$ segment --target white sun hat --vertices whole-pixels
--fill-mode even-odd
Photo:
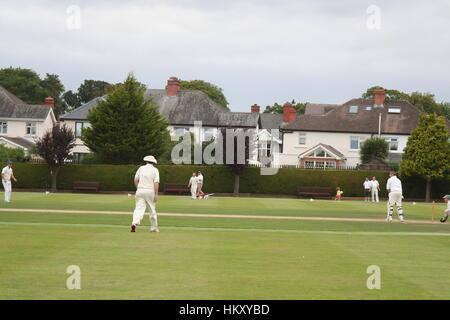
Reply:
[[[154,156],[149,155],[149,156],[144,157],[143,161],[144,160],[146,162],[150,162],[156,164],[157,164],[157,161]]]

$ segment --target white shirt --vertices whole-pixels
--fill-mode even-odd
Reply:
[[[402,185],[401,181],[396,177],[398,176],[393,176],[388,179],[386,189],[390,190],[390,192],[398,192],[402,193]]]
[[[137,171],[134,178],[139,180],[137,188],[140,189],[149,189],[154,191],[154,183],[156,182],[160,182],[159,172],[160,171],[151,164],[147,164],[145,165],[140,167]]]
[[[193,176],[190,178],[189,185],[190,183],[191,187],[195,187],[195,188],[197,187],[198,179],[197,177]]]
[[[201,174],[197,176],[198,183],[203,183],[203,175]]]
[[[446,211],[450,211],[450,201],[448,202],[447,203],[447,207]]]
[[[373,180],[371,181],[372,185],[372,188],[376,189],[377,191],[379,187],[379,182],[377,180]]]
[[[1,174],[2,172],[2,179],[8,181],[12,180],[11,179],[12,174],[13,176],[13,169],[8,166],[7,166],[3,168]]]
[[[365,189],[370,189],[372,186],[372,182],[370,181],[365,181],[363,184]]]

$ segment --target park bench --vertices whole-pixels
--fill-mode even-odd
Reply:
[[[85,181],[75,181],[73,185],[73,191],[89,191],[98,192],[99,190],[99,182]]]
[[[328,187],[307,186],[298,186],[297,189],[297,193],[298,197],[304,196],[305,197],[307,196],[319,198],[331,198],[332,196],[332,189]]]
[[[166,193],[171,192],[175,192],[179,194],[184,193],[190,193],[190,189],[188,186],[188,184],[172,183],[165,183],[164,186],[164,192]]]

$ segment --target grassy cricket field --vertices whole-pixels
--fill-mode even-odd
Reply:
[[[192,200],[187,196],[160,196],[158,205],[160,233],[150,233],[148,214],[135,234],[128,232],[135,198],[127,195],[54,194],[13,192],[12,203],[0,203],[0,299],[313,299],[450,299],[450,279],[447,272],[450,266],[450,224],[431,223],[431,204],[404,202],[405,217],[411,221],[405,224],[368,221],[274,219],[278,217],[309,217],[365,219],[385,219],[386,203],[365,203],[361,201],[314,201],[294,199],[262,198],[213,198],[206,200]],[[68,290],[66,268],[75,264],[81,268],[81,290]],[[366,283],[368,278],[367,267],[377,265],[381,270],[381,290],[368,290]],[[436,220],[442,215],[445,204],[436,204]],[[110,211],[102,213],[87,213],[82,211]]]

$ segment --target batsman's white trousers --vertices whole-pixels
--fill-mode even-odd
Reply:
[[[154,197],[155,195],[154,190],[148,189],[137,189],[135,197],[135,209],[133,213],[133,220],[132,224],[139,225],[143,218],[146,210],[147,204],[150,208],[150,222],[152,230],[158,228],[157,219],[156,209],[156,205],[154,201]]]
[[[5,192],[5,200],[6,202],[10,202],[11,198],[12,186],[10,181],[5,182],[3,179],[2,181]]]
[[[377,189],[372,188],[371,194],[372,198],[372,202],[379,202],[379,198],[378,191]]]
[[[196,199],[197,198],[196,194],[197,196],[197,187],[198,189],[197,185],[191,185],[191,195],[192,199]]]

